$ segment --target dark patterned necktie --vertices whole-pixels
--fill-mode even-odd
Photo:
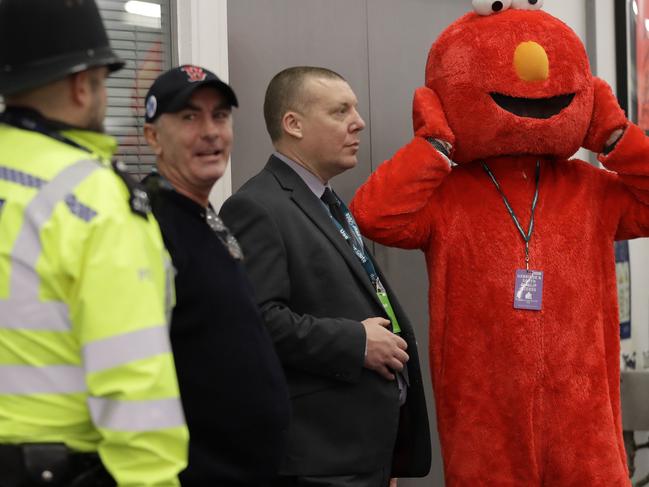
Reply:
[[[349,237],[349,239],[353,238],[353,234],[348,222],[342,210],[340,201],[330,188],[326,187],[321,199],[328,207],[333,217],[342,227]],[[347,243],[351,243],[350,239]]]

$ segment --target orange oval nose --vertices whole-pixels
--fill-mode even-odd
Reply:
[[[549,62],[547,54],[544,48],[536,42],[530,41],[519,43],[514,54],[514,67],[519,78],[524,81],[543,81],[548,79],[549,73]]]

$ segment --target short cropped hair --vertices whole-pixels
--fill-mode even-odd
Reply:
[[[345,80],[340,74],[326,68],[306,66],[298,66],[285,69],[274,76],[270,82],[266,91],[264,105],[264,116],[267,130],[273,142],[279,140],[283,134],[282,125],[282,117],[289,111],[304,111],[308,102],[305,98],[303,88],[306,80],[310,78],[319,78]]]

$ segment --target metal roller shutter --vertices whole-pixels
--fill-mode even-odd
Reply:
[[[108,107],[105,123],[106,131],[117,138],[119,143],[117,158],[125,162],[131,173],[139,178],[149,173],[155,162],[154,154],[150,151],[142,134],[142,128],[144,121],[144,97],[153,80],[162,72],[170,68],[172,63],[172,37],[170,0],[153,0],[135,2],[124,0],[97,0],[111,44],[118,55],[127,61],[125,68],[112,75],[108,80]]]

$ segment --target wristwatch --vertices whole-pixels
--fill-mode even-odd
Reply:
[[[448,159],[450,159],[450,149],[449,145],[441,140],[433,137],[426,137],[426,139],[436,150],[442,154]]]

